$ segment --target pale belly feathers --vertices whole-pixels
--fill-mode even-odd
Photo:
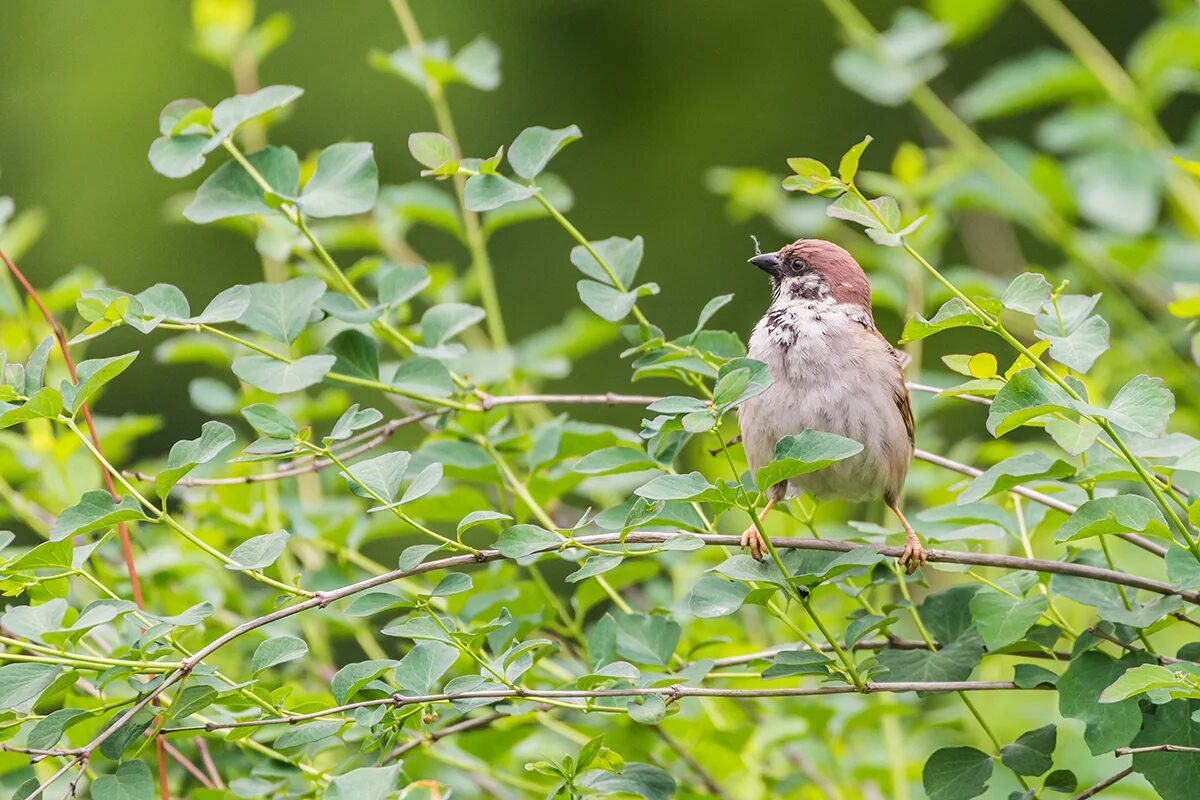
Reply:
[[[788,497],[804,491],[819,497],[837,496],[857,500],[899,495],[912,457],[912,443],[895,395],[906,392],[897,359],[886,341],[864,329],[862,309],[825,298],[776,306],[755,328],[750,341],[748,357],[767,363],[774,382],[765,393],[746,402],[738,411],[744,446],[751,472],[772,461],[777,441],[810,428],[860,441],[865,448],[857,455],[822,470],[793,478],[786,489]],[[777,499],[782,499],[781,487],[770,492]]]

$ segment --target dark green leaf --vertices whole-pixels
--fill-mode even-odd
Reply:
[[[922,779],[924,788],[929,800],[968,800],[984,793],[988,789],[987,782],[991,776],[994,764],[993,757],[971,747],[947,747],[935,751],[925,763]]]
[[[302,657],[308,652],[308,645],[304,640],[290,635],[281,635],[269,639],[261,643],[256,649],[251,660],[251,666],[252,674],[256,675],[260,672],[276,665]]]
[[[96,530],[113,526],[120,522],[147,519],[138,502],[131,496],[123,496],[118,504],[106,490],[92,490],[84,493],[78,504],[63,511],[51,526],[50,538],[55,541],[72,536],[77,536]]]
[[[231,552],[230,556],[235,563],[226,565],[227,569],[261,570],[273,564],[283,552],[290,537],[288,531],[280,530],[272,533],[259,535],[246,540]]]
[[[1000,756],[1003,764],[1018,774],[1026,776],[1038,776],[1049,770],[1053,763],[1053,755],[1057,740],[1057,727],[1051,724],[1024,733],[1012,743],[1002,747]]]
[[[774,460],[758,470],[755,480],[760,491],[765,491],[770,487],[794,477],[819,470],[858,454],[863,448],[859,442],[834,434],[807,429],[796,435],[782,437],[776,445]]]

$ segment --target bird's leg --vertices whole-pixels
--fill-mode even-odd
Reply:
[[[741,549],[749,547],[751,556],[758,561],[763,561],[767,550],[766,544],[756,525],[752,523],[741,535]],[[757,517],[760,524],[778,501],[771,497]]]
[[[912,575],[918,567],[924,566],[927,562],[927,556],[919,538],[900,509],[897,501],[889,500],[888,505],[900,521],[906,532],[905,547],[897,562],[905,568],[906,574]]]

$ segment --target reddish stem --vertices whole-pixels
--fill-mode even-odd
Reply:
[[[0,248],[0,257],[10,272],[38,308],[52,330],[64,359],[72,382],[78,383],[76,368],[65,333],[36,290],[9,256]],[[121,521],[117,526],[125,563],[135,603],[139,610],[144,610],[145,606],[139,577],[136,567],[131,540],[126,523]],[[169,798],[167,777],[166,758],[162,738],[156,738],[156,750],[161,798]],[[83,402],[81,409],[92,442],[97,451],[103,453],[102,445],[88,404]],[[101,472],[107,490],[115,502],[120,502],[111,474],[105,468]]]
[[[47,323],[51,328],[64,358],[72,382],[77,382],[76,369],[64,331],[46,306],[33,286],[4,251],[0,249],[0,256],[10,272],[38,308]],[[130,581],[135,602],[138,608],[144,610],[144,602],[139,578],[135,564],[131,541],[126,524],[122,522],[117,525],[127,571]],[[80,407],[92,441],[97,450],[103,454],[102,446],[91,413],[89,405],[85,402]],[[121,499],[116,492],[112,477],[107,470],[101,470],[106,488],[116,503]]]

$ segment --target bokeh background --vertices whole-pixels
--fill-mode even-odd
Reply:
[[[577,195],[572,218],[591,237],[644,235],[648,244],[640,277],[663,285],[665,299],[649,299],[655,320],[670,330],[687,329],[707,297],[733,291],[738,297],[721,318],[722,326],[746,333],[761,313],[767,291],[759,275],[745,266],[752,233],[774,248],[782,237],[764,219],[730,222],[722,199],[706,188],[705,173],[717,164],[785,173],[784,158],[805,154],[831,161],[869,132],[878,139],[864,164],[884,169],[900,142],[935,140],[910,109],[877,107],[838,83],[830,64],[843,41],[833,20],[816,0],[742,0],[732,3],[583,0],[418,0],[414,7],[427,37],[445,36],[456,49],[483,31],[503,50],[503,85],[490,93],[454,85],[449,92],[466,152],[489,155],[528,125],[580,125],[586,137],[553,165]],[[48,228],[22,264],[36,284],[44,286],[76,265],[88,265],[124,290],[137,291],[159,280],[179,285],[197,306],[227,285],[261,279],[259,257],[245,239],[227,231],[184,223],[164,207],[182,185],[156,174],[145,159],[162,105],[177,97],[197,97],[213,103],[233,92],[228,75],[190,53],[190,4],[149,0],[82,2],[5,3],[0,21],[0,194],[44,212]],[[394,50],[404,39],[384,0],[264,2],[258,18],[285,9],[296,22],[290,40],[262,65],[261,82],[299,84],[307,93],[271,136],[304,154],[330,143],[332,137],[374,142],[384,183],[416,181],[418,170],[405,145],[409,132],[434,128],[427,102],[414,88],[368,66],[370,49]],[[556,322],[578,301],[568,239],[548,221],[504,230],[491,243],[502,303],[515,338]],[[952,97],[1000,60],[1055,41],[1026,10],[1013,6],[968,47],[956,50],[934,87]],[[163,381],[149,360],[141,360],[110,392],[113,408],[164,415],[169,430],[197,425],[201,415],[189,407],[185,379]],[[1073,3],[1072,8],[1114,53],[1121,54],[1158,13],[1152,3]],[[624,385],[628,368],[607,351],[570,378],[577,391]],[[461,248],[442,234],[417,231],[416,240],[429,256],[463,259]],[[1167,107],[1162,120],[1173,136],[1185,130],[1195,106],[1184,101]],[[1033,118],[1019,115],[991,124],[990,132],[1027,137]],[[887,28],[899,3],[873,2],[863,7],[880,29]],[[94,353],[145,347],[142,339],[107,337]],[[895,339],[901,315],[883,311],[880,325]]]

